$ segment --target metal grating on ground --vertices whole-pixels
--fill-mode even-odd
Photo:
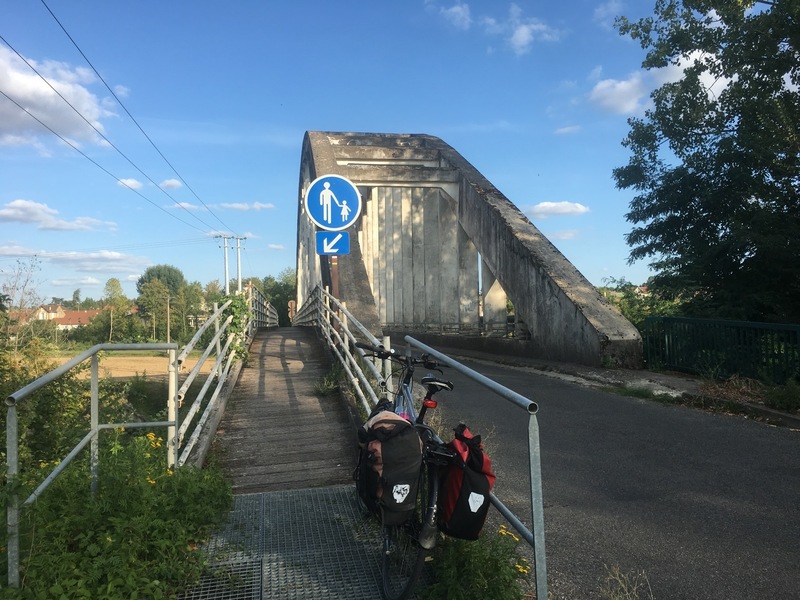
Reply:
[[[205,576],[191,592],[183,596],[183,600],[238,600],[262,598],[272,600],[330,599],[369,600],[380,597],[380,533],[376,524],[362,513],[352,485],[241,495],[235,496],[233,509],[222,530],[213,537],[207,548],[211,564],[211,573]]]

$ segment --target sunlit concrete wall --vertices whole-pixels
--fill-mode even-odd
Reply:
[[[303,212],[303,193],[313,179],[322,174],[338,174],[352,180],[361,191],[363,206],[361,220],[351,229],[352,254],[338,258],[339,291],[352,313],[367,320],[374,331],[459,333],[464,345],[470,334],[478,334],[479,298],[478,282],[482,280],[484,323],[482,339],[504,334],[506,294],[531,335],[525,351],[542,358],[596,365],[641,366],[641,339],[635,328],[592,286],[516,207],[457,152],[437,137],[423,135],[308,132],[304,141],[301,168],[298,231],[298,302],[302,302],[314,283],[325,280],[329,261],[314,255],[313,227]]]

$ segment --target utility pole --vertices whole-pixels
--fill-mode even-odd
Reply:
[[[216,238],[223,238],[224,258],[224,275],[225,283],[224,287],[226,296],[229,295],[230,291],[228,267],[228,248],[227,241],[232,236],[222,235],[217,235]]]
[[[167,323],[167,332],[166,337],[167,343],[170,343],[170,300],[172,299],[168,295],[166,299],[167,301],[166,319]]]
[[[242,293],[242,288],[241,265],[241,256],[240,252],[241,248],[240,244],[241,240],[247,239],[244,237],[236,237],[237,245],[237,293],[240,294]]]

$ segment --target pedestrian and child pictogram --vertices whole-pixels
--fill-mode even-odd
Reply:
[[[322,229],[328,231],[341,231],[351,226],[359,218],[362,206],[361,197],[357,187],[346,178],[336,175],[325,175],[314,180],[307,189],[305,197],[305,210],[312,222]]]

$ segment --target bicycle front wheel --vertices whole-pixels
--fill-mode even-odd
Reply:
[[[422,462],[415,510],[404,524],[396,526],[383,526],[382,586],[384,600],[406,600],[410,597],[423,569],[424,564],[429,551],[420,546],[419,541],[427,508],[435,499],[432,475],[426,462]]]

